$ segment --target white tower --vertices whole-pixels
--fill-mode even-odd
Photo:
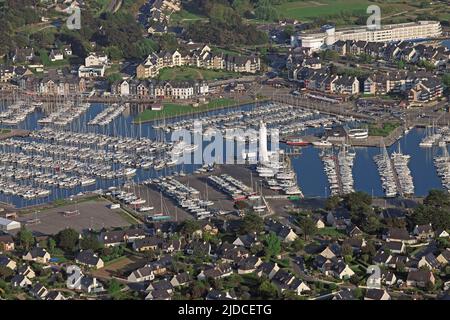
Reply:
[[[259,159],[261,163],[266,163],[269,161],[267,145],[267,129],[265,123],[262,121],[260,121],[259,140]]]

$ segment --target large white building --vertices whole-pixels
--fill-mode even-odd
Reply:
[[[415,22],[387,25],[382,25],[380,29],[370,29],[363,27],[336,30],[333,28],[328,28],[322,32],[318,33],[301,33],[293,37],[291,40],[293,46],[299,45],[303,47],[309,48],[313,51],[319,50],[340,40],[344,41],[348,40],[374,42],[386,42],[406,40],[413,40],[434,38],[442,35],[442,28],[439,21],[421,21]]]
[[[11,220],[0,217],[0,231],[4,231],[7,232],[13,230],[22,228],[21,227],[21,223],[13,220]]]

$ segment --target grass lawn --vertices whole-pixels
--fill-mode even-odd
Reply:
[[[318,17],[337,14],[343,12],[343,11],[357,14],[361,13],[365,13],[368,6],[375,3],[365,0],[348,0],[344,1],[332,0],[319,0],[315,1],[297,1],[287,2],[274,6],[280,15],[284,17],[297,19],[301,21],[310,20]]]
[[[201,69],[191,67],[187,67],[183,66],[184,67],[165,68],[161,70],[159,74],[158,79],[163,81],[170,80],[182,81],[185,80],[206,80],[227,79],[232,78],[238,76],[238,73],[229,72],[221,70]]]
[[[332,227],[326,227],[324,228],[320,229],[319,228],[317,233],[320,235],[324,236],[328,236],[336,238],[343,237],[344,237],[347,235],[342,231]]]
[[[0,134],[6,134],[11,132],[11,130],[9,129],[0,129]]]
[[[387,122],[382,124],[382,126],[371,124],[369,126],[369,135],[372,136],[379,136],[386,137],[400,125],[397,123]]]
[[[362,16],[366,17],[370,16],[366,12],[368,5],[377,5],[381,7],[382,18],[385,23],[393,23],[396,19],[404,17],[406,13],[415,17],[419,14],[424,12],[417,6],[417,2],[412,0],[392,0],[380,1],[358,0],[314,0],[309,1],[293,0],[274,6],[282,17],[293,18],[303,21],[310,21],[317,18],[336,15],[344,12],[354,17]],[[430,9],[435,16],[440,12],[438,6],[434,5]]]
[[[181,11],[174,13],[171,15],[170,19],[172,23],[176,22],[187,21],[194,21],[198,20],[207,19],[207,17],[203,16],[203,15],[191,12],[184,9],[181,10]]]
[[[220,99],[213,100],[206,104],[201,105],[197,107],[194,107],[190,105],[183,105],[171,103],[164,103],[164,109],[160,111],[145,110],[136,117],[134,121],[137,123],[172,117],[191,113],[195,113],[207,111],[215,109],[223,108],[252,102],[253,101],[237,101],[233,99],[225,98],[218,98]]]
[[[48,51],[44,49],[40,49],[42,50],[39,50],[39,55],[41,59],[43,65],[47,67],[59,67],[69,65],[69,61],[66,59],[65,59],[58,61],[52,62],[49,57]]]

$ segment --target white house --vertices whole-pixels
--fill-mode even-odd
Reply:
[[[58,50],[53,50],[52,48],[50,55],[49,54],[49,58],[52,62],[59,61],[60,61],[64,59],[64,56],[62,52]]]
[[[108,64],[108,57],[109,56],[100,54],[94,53],[90,53],[85,59],[85,66],[88,67],[96,66],[100,66]]]

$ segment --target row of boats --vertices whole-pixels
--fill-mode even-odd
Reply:
[[[200,220],[208,218],[213,215],[209,208],[215,203],[207,199],[207,194],[205,199],[201,199],[200,191],[188,185],[184,184],[172,177],[163,177],[147,180],[144,184],[155,187],[158,190],[163,194],[174,201],[177,205],[194,216],[196,219]],[[164,208],[163,204],[161,208]]]
[[[24,199],[29,200],[46,197],[50,195],[51,191],[46,189],[29,185],[22,185],[18,183],[4,178],[2,175],[0,178],[0,193],[5,195],[18,196]]]
[[[88,123],[88,125],[92,125],[105,126],[109,124],[115,119],[118,117],[126,110],[127,106],[126,104],[112,104],[106,108],[98,114],[91,120]]]
[[[228,195],[235,201],[245,200],[250,196],[255,194],[252,188],[246,185],[242,182],[234,178],[227,174],[221,174],[220,176],[212,175],[208,177],[208,183],[222,192]]]
[[[442,182],[442,186],[448,191],[450,192],[450,160],[447,149],[446,147],[441,149],[443,149],[443,154],[439,156],[434,157],[434,164],[436,168],[438,176],[440,177]]]
[[[51,113],[48,116],[38,120],[38,123],[42,125],[51,125],[63,127],[68,125],[85,113],[89,109],[91,105],[88,103],[83,103],[79,104],[71,101],[67,101],[62,107]]]
[[[352,174],[354,159],[357,154],[353,151],[348,150],[347,146],[343,145],[336,154],[335,150],[331,150],[328,152],[322,152],[320,157],[323,163],[325,171],[329,184],[331,195],[341,195],[354,192],[354,185],[353,172]]]
[[[414,186],[412,176],[408,164],[410,156],[404,154],[399,151],[393,153],[390,157],[385,147],[381,153],[373,157],[377,166],[385,196],[387,197],[406,196],[414,194]]]
[[[23,101],[17,101],[17,102],[7,107],[6,111],[0,112],[0,124],[11,126],[15,126],[24,121],[29,114],[35,112],[36,108],[41,107],[43,103],[31,103],[29,104]]]
[[[340,120],[333,118],[308,110],[287,104],[277,103],[273,102],[257,106],[248,111],[242,110],[234,110],[223,113],[208,115],[202,115],[198,118],[194,117],[189,119],[184,119],[167,123],[164,119],[162,124],[156,124],[152,127],[156,129],[162,129],[168,132],[184,129],[189,130],[195,133],[202,133],[207,136],[220,131],[226,138],[233,139],[240,139],[227,133],[231,130],[241,129],[245,130],[250,129],[256,129],[261,121],[265,123],[272,129],[278,129],[280,135],[287,135],[303,131],[309,128],[316,128],[324,126],[328,126],[336,123],[340,123]],[[204,128],[204,132],[196,132]],[[201,123],[201,128],[196,124]],[[250,139],[243,137],[242,139]]]
[[[292,196],[298,196],[303,197],[303,194],[299,187],[298,187],[296,174],[285,161],[280,161],[280,154],[274,153],[269,156],[269,161],[265,162],[260,162],[256,167],[256,171],[259,177],[263,178],[265,182],[269,189],[273,190]]]

